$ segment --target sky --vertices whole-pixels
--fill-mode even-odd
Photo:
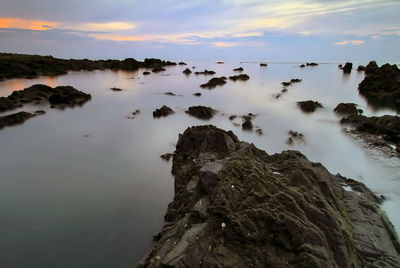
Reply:
[[[326,62],[339,62],[350,61],[366,63],[371,60],[382,62],[400,63],[400,0],[206,0],[62,0],[0,0],[0,52],[10,52],[31,54],[50,55],[63,58],[120,59],[131,57],[141,60],[147,57],[153,57],[171,60],[209,59],[217,60],[311,61]]]

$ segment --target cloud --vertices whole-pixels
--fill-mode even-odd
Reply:
[[[19,29],[40,30],[48,30],[57,27],[59,24],[55,22],[44,21],[38,20],[28,20],[17,18],[13,18],[3,17],[1,18],[0,19],[0,28],[7,29]]]
[[[223,41],[212,42],[212,46],[218,48],[237,47],[248,47],[259,46],[263,46],[264,44],[260,42],[242,41],[231,41],[227,42]]]
[[[366,41],[360,40],[343,40],[345,41],[335,42],[334,45],[360,45],[364,43]]]

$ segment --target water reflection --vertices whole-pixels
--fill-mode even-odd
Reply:
[[[400,204],[400,169],[397,162],[389,162],[383,157],[374,155],[363,147],[361,143],[343,133],[333,110],[339,102],[355,102],[368,115],[380,115],[392,112],[373,110],[358,94],[357,86],[364,77],[354,72],[345,78],[335,64],[322,64],[313,68],[298,68],[298,63],[282,64],[270,64],[265,68],[260,68],[259,63],[240,63],[251,79],[246,82],[230,82],[213,90],[203,90],[198,87],[211,77],[181,74],[186,66],[168,67],[167,72],[145,76],[141,72],[118,72],[110,71],[72,72],[67,75],[49,78],[43,77],[30,80],[17,79],[0,82],[0,96],[9,95],[14,89],[21,89],[37,83],[43,83],[51,86],[70,85],[92,95],[92,100],[81,107],[62,111],[42,107],[47,113],[27,121],[24,125],[0,130],[0,217],[2,221],[0,232],[0,264],[11,267],[56,267],[62,264],[66,267],[130,267],[144,255],[151,245],[151,237],[161,226],[166,208],[173,196],[173,179],[170,173],[171,164],[161,160],[159,155],[173,151],[178,137],[188,126],[209,123],[234,132],[241,139],[250,142],[272,154],[289,149],[301,150],[311,161],[320,162],[333,172],[364,182],[378,194],[386,194],[388,201],[383,205],[398,230],[400,225],[396,209]],[[227,62],[218,65],[213,61],[187,62],[198,70],[215,70],[217,77],[233,75],[238,62]],[[258,114],[253,121],[254,125],[260,126],[264,134],[243,131],[228,119],[229,115],[242,115],[250,113]],[[220,111],[211,121],[205,122],[189,116],[184,111],[193,104],[209,106]],[[308,99],[319,101],[325,107],[310,115],[302,114],[295,102]],[[153,120],[152,111],[165,104],[174,109],[177,113],[159,120]],[[272,97],[282,89],[281,82],[299,77],[303,81],[292,86],[277,100]],[[286,144],[289,129],[303,133],[305,142]],[[126,118],[137,109],[142,111],[133,119]],[[165,96],[164,92],[172,92],[183,97]],[[123,88],[121,92],[112,92],[111,87]],[[192,96],[201,91],[202,97]]]

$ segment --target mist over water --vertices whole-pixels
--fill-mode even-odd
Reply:
[[[398,232],[400,232],[400,217],[397,212],[400,202],[400,160],[392,158],[388,159],[375,150],[366,148],[363,142],[344,133],[333,110],[339,102],[355,102],[367,116],[393,114],[394,111],[369,107],[364,99],[358,95],[357,88],[365,73],[354,71],[349,75],[344,75],[337,65],[328,63],[313,67],[299,68],[297,63],[268,63],[268,67],[260,67],[258,62],[229,61],[219,65],[213,61],[194,61],[185,66],[168,67],[165,72],[143,76],[142,70],[135,72],[110,71],[72,72],[63,76],[32,79],[16,79],[0,82],[0,97],[41,82],[50,86],[69,85],[92,95],[92,100],[80,107],[59,110],[41,106],[25,106],[22,110],[30,112],[41,109],[48,112],[44,115],[35,117],[18,126],[5,128],[0,131],[0,264],[6,267],[131,267],[144,256],[151,246],[152,235],[161,229],[167,206],[173,197],[173,178],[170,172],[171,164],[160,159],[160,154],[173,153],[179,134],[191,125],[212,124],[235,133],[240,139],[251,143],[271,154],[290,149],[300,151],[312,161],[322,163],[329,171],[363,182],[378,195],[384,195],[387,199],[383,205]],[[242,67],[251,80],[234,82],[229,80],[224,86],[207,91],[198,87],[212,77],[181,74],[186,67],[195,71],[212,70],[216,72],[215,77],[234,75],[233,68]],[[189,116],[184,111],[192,105],[206,105],[218,110],[218,114],[207,122]],[[257,114],[252,124],[261,128],[264,134],[260,136],[255,132],[244,131],[233,123],[242,123],[240,117],[230,122],[229,115],[244,115],[249,113]],[[310,99],[320,102],[325,107],[312,114],[302,114],[295,102]],[[165,104],[176,112],[167,118],[153,119],[151,112]],[[294,84],[278,100],[274,96],[282,91],[281,81],[289,81],[293,78],[300,78],[303,82]],[[305,142],[285,143],[290,129],[305,135]],[[137,108],[141,112],[133,119],[128,118]],[[110,87],[120,87],[122,92],[113,92]],[[172,92],[179,96],[166,96],[164,92]],[[202,97],[192,96],[199,91]],[[9,110],[0,116],[14,112]]]

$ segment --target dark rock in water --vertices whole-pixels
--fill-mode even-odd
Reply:
[[[178,65],[188,65],[184,62],[179,62]]]
[[[231,121],[237,118],[237,116],[235,115],[231,115],[230,117],[229,115],[229,120],[231,120]]]
[[[175,93],[171,92],[167,92],[165,93],[164,94],[164,95],[171,96],[183,96],[181,95],[176,95]]]
[[[213,75],[216,73],[213,71],[204,70],[203,72],[195,72],[195,75]]]
[[[233,71],[236,71],[241,72],[245,70],[241,67],[233,69]]]
[[[80,91],[70,86],[60,86],[53,88],[45,85],[37,84],[19,91],[15,91],[7,97],[0,97],[0,112],[17,108],[22,106],[27,103],[34,103],[48,102],[55,107],[59,108],[68,107],[72,107],[76,105],[81,105],[87,101],[91,99],[91,95]]]
[[[251,130],[253,129],[253,125],[251,121],[251,119],[246,119],[242,124],[242,129],[247,130]]]
[[[307,66],[318,66],[318,64],[313,62],[309,63],[306,63]]]
[[[352,63],[348,62],[342,67],[343,72],[346,73],[351,73],[352,67]]]
[[[288,82],[282,82],[281,84],[285,87],[291,86],[293,83],[299,83],[303,80],[302,79],[294,78],[296,79],[292,79]]]
[[[0,118],[0,129],[4,128],[4,127],[17,125],[22,124],[27,120],[35,116],[35,114],[33,114],[26,112],[22,111],[20,112],[8,115],[2,116]]]
[[[299,65],[300,68],[303,68],[307,65],[304,64]]]
[[[286,142],[288,145],[292,145],[294,142],[295,141],[299,141],[305,143],[304,136],[303,134],[292,130],[291,129],[288,133],[289,137]]]
[[[304,112],[309,113],[313,112],[318,108],[323,108],[322,104],[316,101],[308,100],[309,101],[305,101],[297,102],[297,103],[300,109]]]
[[[230,76],[229,79],[235,81],[239,80],[244,81],[250,80],[249,79],[250,77],[246,74],[239,74],[241,75]]]
[[[267,67],[267,63],[260,63],[260,67]]]
[[[389,108],[400,112],[400,71],[396,65],[385,64],[380,67],[377,66],[376,62],[372,61],[366,66],[365,73],[365,77],[363,81],[359,84],[358,89],[360,94],[365,97],[368,103],[373,106],[379,108]]]
[[[140,110],[138,109],[136,110],[134,110],[136,111],[132,113],[131,116],[128,116],[129,119],[135,119],[135,118],[139,113],[140,115]]]
[[[144,70],[143,75],[150,75],[151,73],[147,71],[145,71]]]
[[[173,154],[171,153],[168,153],[164,154],[160,156],[161,158],[162,159],[166,161],[169,161],[173,156]]]
[[[353,103],[341,103],[337,105],[337,107],[333,110],[337,113],[343,115],[358,115],[360,112],[361,111],[363,110],[357,109],[357,105]]]
[[[43,110],[38,110],[34,112],[35,117],[37,115],[43,115],[47,112]]]
[[[215,114],[217,112],[213,109],[209,107],[203,106],[191,106],[193,107],[189,107],[187,111],[184,111],[190,115],[203,120],[208,120],[212,118]]]
[[[353,126],[357,132],[365,133],[369,134],[382,136],[385,141],[396,144],[399,148],[400,144],[400,116],[395,116],[387,115],[379,117],[367,117],[362,115],[356,114],[351,114],[341,119],[341,124],[349,124]]]
[[[166,71],[166,69],[162,67],[157,67],[151,70],[153,71],[151,72],[155,73],[162,72],[162,71]]]
[[[109,88],[113,91],[118,91],[116,92],[121,91],[123,90],[121,88],[113,87],[114,88]]]
[[[205,88],[211,89],[216,87],[217,86],[221,86],[225,84],[226,84],[226,77],[218,77],[210,79],[207,83],[200,85],[200,87]]]
[[[153,112],[153,116],[154,118],[165,117],[169,115],[174,113],[174,111],[172,109],[165,105],[164,104],[161,108],[157,109],[154,111]]]
[[[224,62],[220,61],[218,62],[216,63],[218,64],[224,64]]]
[[[392,226],[378,205],[379,198],[361,183],[337,175],[333,175],[320,164],[311,162],[298,151],[285,151],[279,154],[269,155],[252,144],[241,142],[231,131],[227,132],[212,126],[198,126],[187,129],[179,138],[173,160],[172,172],[175,177],[174,191],[175,195],[173,200],[168,206],[163,230],[157,235],[158,240],[147,256],[139,263],[138,267],[396,267],[400,267],[399,246]]]
[[[339,64],[338,67],[339,68],[341,69],[343,66],[342,64]]]
[[[281,84],[286,87],[287,86],[289,86],[293,83],[289,82],[282,82]]]
[[[256,131],[257,134],[261,136],[262,134],[263,136],[263,130],[261,128],[257,128]]]
[[[357,71],[365,71],[366,67],[362,65],[359,65],[357,69]]]
[[[193,72],[189,69],[187,68],[182,72],[187,75],[188,75],[192,73]]]
[[[201,96],[201,93],[197,92],[199,93],[195,93],[192,95],[199,97]]]

